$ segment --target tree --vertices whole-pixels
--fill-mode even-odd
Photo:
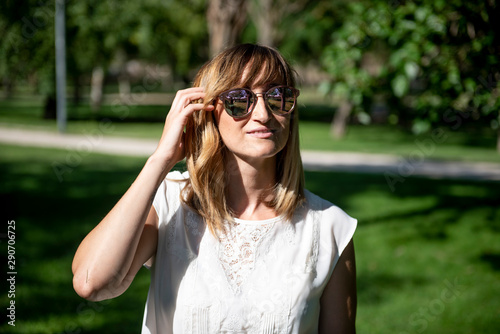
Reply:
[[[459,1],[452,2],[423,0],[418,2],[396,2],[378,1],[349,3],[341,25],[332,35],[333,41],[326,47],[322,57],[324,65],[332,79],[330,89],[334,94],[353,106],[354,111],[368,119],[370,105],[376,96],[383,96],[391,107],[391,119],[402,124],[408,123],[414,133],[422,133],[438,125],[447,125],[456,131],[459,117],[463,121],[480,118],[491,123],[492,127],[498,128],[500,65],[498,56],[500,27],[496,19],[500,9],[494,0],[478,3]]]
[[[169,65],[175,78],[188,82],[192,68],[206,59],[208,55],[204,0],[172,1],[150,0],[144,2],[111,0],[107,1],[82,0],[68,2],[66,19],[67,41],[68,76],[73,79],[75,100],[79,100],[81,79],[91,77],[94,84],[95,108],[99,108],[104,78],[111,63],[120,64],[121,71],[118,76],[122,82],[122,87],[127,87],[127,78],[124,65],[131,59],[141,58],[143,61]],[[32,0],[8,1],[0,2],[0,29],[4,33],[0,42],[0,80],[7,95],[11,93],[17,82],[35,82],[39,92],[47,96],[47,106],[52,105],[50,101],[55,92],[54,83],[54,2],[44,2]]]
[[[275,47],[279,45],[286,31],[285,29],[280,29],[280,23],[288,17],[299,12],[306,6],[307,0],[251,0],[249,11],[251,19],[254,23],[257,33],[257,42],[260,44]]]
[[[221,51],[225,48],[235,45],[242,31],[246,24],[247,18],[247,0],[209,0],[208,3],[207,16],[207,20],[209,35],[209,42],[210,54],[213,56]]]
[[[18,1],[5,1],[0,3],[0,28],[4,32],[0,44],[0,76],[5,87],[6,96],[11,96],[17,82],[35,82],[38,90],[46,96],[45,111],[45,117],[55,117],[55,83],[53,18],[55,9],[43,3],[33,0],[22,0]]]
[[[187,80],[193,67],[205,60],[208,54],[206,43],[208,33],[205,20],[205,0],[172,1],[150,0],[141,2],[133,1],[106,1],[86,0],[75,3],[72,8],[71,15],[76,31],[74,49],[76,50],[75,55],[79,59],[81,67],[87,72],[97,65],[108,67],[111,62],[123,66],[131,59],[140,59],[147,62],[169,65],[177,79]]]

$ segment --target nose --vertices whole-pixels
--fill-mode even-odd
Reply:
[[[272,117],[271,113],[268,109],[264,98],[264,93],[255,93],[255,94],[257,98],[256,104],[253,111],[252,112],[252,118],[262,123],[266,123]]]

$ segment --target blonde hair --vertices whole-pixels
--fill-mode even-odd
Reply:
[[[193,114],[186,126],[186,162],[190,177],[182,193],[182,201],[197,211],[204,219],[209,229],[213,234],[224,229],[224,221],[233,221],[232,213],[227,204],[225,195],[226,183],[226,172],[224,162],[225,148],[216,125],[213,113],[203,111]],[[196,75],[193,86],[205,88],[204,106],[216,103],[218,95],[224,91],[232,88],[256,86],[272,83],[295,87],[295,73],[277,50],[264,46],[249,44],[242,44],[224,51],[203,66]],[[277,154],[276,174],[277,178],[273,193],[273,199],[267,203],[279,215],[283,215],[287,220],[291,220],[295,209],[301,205],[304,199],[304,182],[303,169],[299,147],[298,116],[296,108],[290,116],[290,134],[285,147]],[[249,74],[242,78],[243,71]]]

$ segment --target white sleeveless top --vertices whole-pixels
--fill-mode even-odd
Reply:
[[[153,203],[159,218],[159,234],[157,252],[151,271],[151,282],[143,322],[142,333],[307,333],[317,333],[320,308],[319,300],[325,287],[342,252],[353,236],[357,222],[339,208],[306,190],[306,204],[297,210],[292,221],[285,221],[280,217],[259,221],[248,221],[237,219],[230,232],[214,237],[206,227],[201,217],[179,200],[180,192],[185,183],[177,181],[188,179],[188,173],[170,172],[159,188]]]

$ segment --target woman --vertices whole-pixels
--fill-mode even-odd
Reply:
[[[227,49],[201,68],[192,87],[178,92],[167,117],[160,142],[133,184],[100,224],[82,241],[73,261],[74,287],[79,295],[90,300],[99,300],[116,297],[125,291],[142,265],[151,269],[151,284],[144,317],[142,333],[353,333],[356,308],[355,263],[352,239],[357,222],[336,206],[303,189],[303,173],[299,150],[297,106],[298,91],[295,87],[294,73],[278,51],[267,47],[247,44]],[[170,172],[174,165],[186,157],[188,172]]]

